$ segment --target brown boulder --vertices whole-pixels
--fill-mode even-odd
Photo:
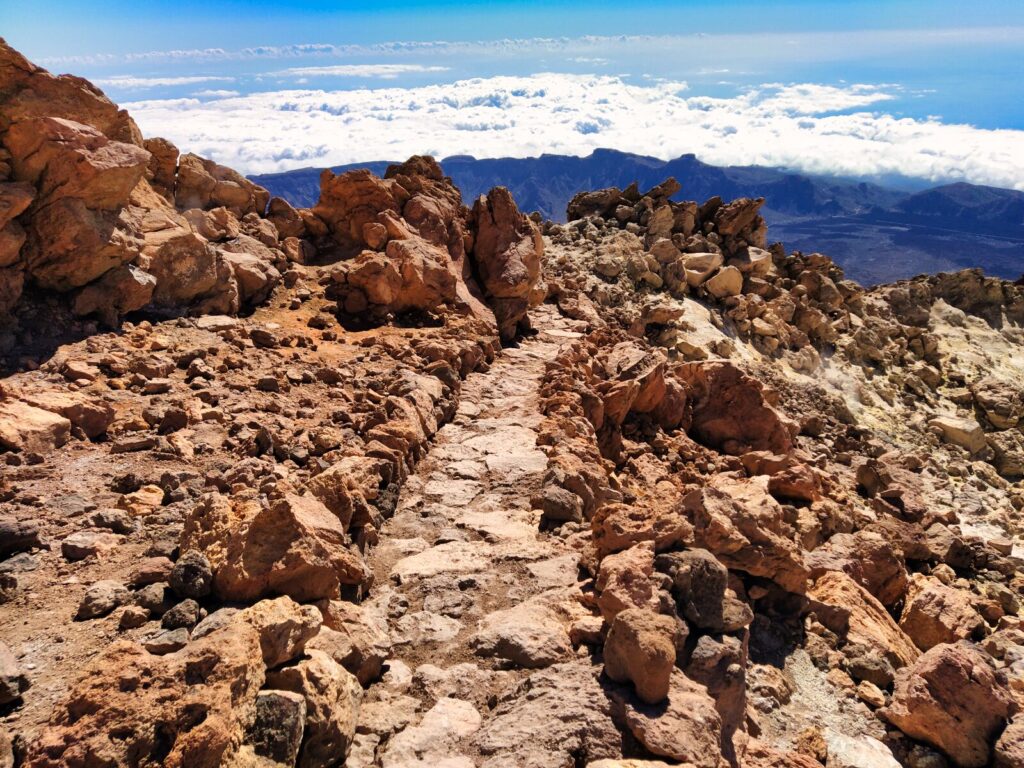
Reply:
[[[73,305],[74,314],[82,316],[96,314],[109,325],[114,325],[119,316],[141,309],[151,302],[157,283],[156,277],[132,264],[127,264],[110,270],[97,280],[87,285],[76,294]]]
[[[314,498],[287,495],[260,512],[242,529],[230,531],[222,566],[214,573],[214,592],[224,600],[250,600],[273,595],[288,595],[299,601],[338,597],[340,585],[366,586],[372,577],[358,553],[348,547],[347,538],[339,520]]]
[[[135,260],[140,254],[143,244],[139,209],[128,207],[117,210],[94,210],[82,199],[63,197],[33,212],[27,241],[23,251],[29,275],[43,288],[61,291],[83,286],[99,277],[109,270]]]
[[[938,645],[920,657],[914,665],[899,672],[890,705],[878,711],[882,716],[910,737],[940,748],[961,768],[982,768],[991,760],[992,744],[1014,709],[1013,701],[1004,681],[998,677],[989,658],[973,644],[962,641],[955,644]]]
[[[651,754],[690,764],[698,768],[719,768],[722,757],[721,738],[721,719],[705,687],[689,679],[679,669],[672,669],[667,701],[657,704],[643,704],[622,691],[613,691],[612,696],[620,717],[632,734]]]
[[[976,636],[984,630],[985,621],[975,608],[970,593],[943,584],[937,580],[920,574],[913,574],[900,620],[900,626],[921,650],[926,651],[940,644],[954,642]]]
[[[401,216],[401,206],[407,194],[404,190],[396,190],[396,183],[390,180],[380,179],[365,168],[336,175],[328,169],[320,175],[320,199],[312,211],[327,224],[328,229],[335,240],[344,246],[357,248],[366,245],[363,230],[365,224],[378,221],[378,214],[388,211],[396,216]]]
[[[238,216],[252,212],[262,215],[266,210],[270,195],[266,190],[250,181],[236,171],[199,156],[190,153],[179,156],[175,192],[175,203],[179,209],[225,207]]]
[[[179,150],[173,143],[166,139],[159,137],[144,140],[144,147],[151,155],[147,171],[147,176],[154,190],[168,201],[173,202],[173,194],[176,181],[177,165]]]
[[[71,423],[68,419],[46,410],[15,400],[0,401],[0,448],[23,452],[44,454],[64,444],[70,437]]]
[[[135,642],[116,641],[90,663],[38,739],[29,745],[25,766],[44,768],[72,765],[160,765],[182,768],[215,768],[226,763],[235,752],[255,714],[256,696],[265,679],[258,631],[240,622],[189,643],[178,652],[154,657]]]
[[[816,579],[807,594],[812,599],[811,608],[822,623],[847,643],[865,646],[884,658],[894,667],[899,668],[912,663],[921,655],[910,638],[903,632],[878,600],[843,572],[826,572]]]
[[[64,197],[81,198],[90,209],[113,210],[127,203],[130,193],[145,174],[150,158],[147,151],[133,144],[112,141],[95,128],[69,120],[47,117],[14,123],[4,136],[4,144],[11,153],[15,180],[31,182],[38,188],[40,206]]]
[[[342,459],[321,473],[312,478],[306,485],[306,491],[320,501],[334,514],[338,517],[343,528],[348,529],[354,518],[358,528],[365,525],[369,520],[371,514],[369,503],[377,498],[382,480],[383,462],[379,459],[366,456],[350,456]]]
[[[676,376],[688,386],[692,413],[692,423],[687,433],[703,444],[734,456],[753,451],[765,450],[778,454],[785,454],[792,449],[797,427],[765,402],[762,385],[731,363],[723,361],[685,363],[675,370]]]
[[[55,76],[43,69],[32,64],[0,38],[0,133],[14,122],[41,117],[54,117],[72,120],[94,127],[112,140],[142,145],[141,133],[126,111],[120,109],[102,94],[100,90],[83,78],[70,75]]]
[[[616,682],[633,682],[639,699],[649,704],[657,704],[668,696],[670,675],[675,666],[677,622],[671,617],[640,608],[632,608],[618,613],[612,622],[604,647],[605,674]]]
[[[20,181],[18,182],[6,182],[0,183],[0,229],[4,228],[15,218],[23,213],[29,207],[36,195],[36,188],[31,182]],[[5,264],[0,252],[0,267]]]
[[[695,544],[711,552],[729,568],[745,571],[751,575],[771,579],[790,592],[804,593],[809,575],[794,529],[786,522],[782,508],[767,492],[768,478],[764,476],[748,479],[736,479],[719,474],[709,486],[692,490],[683,500],[683,507],[694,528]]]
[[[472,223],[474,234],[473,260],[484,291],[498,320],[499,330],[504,339],[513,337],[518,323],[524,318],[540,276],[543,242],[540,233],[532,221],[519,211],[509,191],[503,187],[495,187],[486,195],[480,197],[473,206]]]
[[[354,737],[363,691],[356,678],[326,654],[312,649],[298,664],[267,674],[267,683],[269,687],[301,694],[306,700],[306,724],[297,766],[307,768],[343,762]]]
[[[885,605],[890,606],[901,599],[907,587],[907,576],[902,552],[878,532],[859,531],[852,534],[840,533],[833,536],[824,544],[806,555],[805,559],[814,577],[829,571],[844,571]]]
[[[611,622],[618,613],[629,608],[647,608],[657,612],[661,603],[658,584],[652,576],[654,572],[654,542],[647,541],[637,544],[622,552],[604,557],[601,562],[596,582],[599,609],[606,621]]]
[[[456,294],[456,278],[450,268],[448,252],[417,237],[389,241],[384,254],[372,251],[364,251],[349,264],[348,284],[362,291],[371,305],[386,307],[389,311],[433,310],[443,303],[454,301]]]

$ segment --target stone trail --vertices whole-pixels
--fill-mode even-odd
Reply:
[[[536,431],[542,417],[538,410],[538,390],[546,365],[566,339],[578,336],[555,311],[547,311],[538,319],[545,329],[516,348],[507,349],[486,373],[474,373],[465,381],[457,417],[439,431],[429,452],[403,486],[394,516],[382,528],[379,546],[368,556],[377,583],[368,605],[386,615],[394,646],[383,680],[369,688],[349,765],[412,766],[424,761],[434,765],[473,766],[474,739],[497,695],[530,670],[573,658],[568,629],[572,616],[578,612],[577,553],[568,543],[539,531],[539,511],[530,509],[530,494],[539,488],[549,462],[536,443]]]

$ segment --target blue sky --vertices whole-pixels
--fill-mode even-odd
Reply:
[[[0,35],[46,68],[88,76],[133,113],[147,134],[167,135],[182,146],[253,171],[376,159],[397,159],[409,151],[521,155],[549,151],[583,154],[600,145],[665,156],[691,151],[712,162],[775,164],[816,172],[934,180],[961,179],[1024,188],[1024,3],[1019,0],[817,0],[624,3],[620,2],[442,2],[210,1],[35,0],[31,3],[0,3]]]

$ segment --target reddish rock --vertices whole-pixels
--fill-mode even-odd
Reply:
[[[780,454],[787,453],[793,446],[793,437],[797,429],[796,425],[786,420],[773,408],[766,403],[760,383],[729,362],[715,361],[711,362],[689,363],[677,367],[675,373],[689,388],[689,399],[692,411],[692,422],[688,432],[701,443],[734,455],[740,455],[749,451],[765,450]]]
[[[543,241],[534,223],[519,211],[510,193],[503,187],[496,187],[474,203],[472,219],[474,234],[473,259],[485,293],[498,321],[499,332],[504,339],[511,339],[530,306],[536,303],[534,289],[540,277]]]
[[[677,621],[670,617],[640,608],[623,610],[614,617],[604,647],[605,673],[615,682],[632,682],[640,699],[649,704],[656,704],[668,697],[670,676],[674,668],[676,652]]]
[[[952,643],[975,636],[982,632],[985,626],[984,620],[975,608],[970,594],[958,589],[947,586],[935,579],[914,573],[906,598],[899,625],[921,650],[927,650],[944,643]]]
[[[4,136],[4,144],[11,153],[15,180],[31,182],[38,188],[39,205],[48,204],[65,197],[82,199],[91,209],[113,210],[127,203],[130,193],[145,174],[151,154],[134,144],[112,141],[95,128],[69,120],[47,117],[13,123]]]
[[[771,579],[790,592],[803,593],[810,573],[804,562],[803,554],[796,541],[796,532],[787,524],[781,507],[767,492],[767,477],[737,479],[718,475],[711,485],[691,491],[683,500],[683,507],[694,528],[695,543],[711,552],[728,567],[744,571],[752,575]]]
[[[843,572],[827,572],[816,578],[807,595],[814,600],[810,608],[818,615],[819,620],[848,643],[866,646],[883,657],[895,668],[903,667],[914,662],[921,655],[910,638],[903,632],[878,600]]]
[[[973,644],[961,641],[955,644],[938,645],[920,657],[915,664],[899,672],[890,705],[880,710],[881,715],[909,736],[941,749],[959,766],[966,768],[980,768],[990,763],[993,743],[1014,710],[1013,700],[1005,684],[996,673],[989,658]]]
[[[722,757],[721,742],[721,719],[705,687],[691,680],[678,670],[672,669],[667,702],[655,705],[641,703],[619,692],[613,692],[613,700],[620,712],[620,716],[632,734],[651,754],[690,764],[698,768],[719,768]]]
[[[54,76],[45,70],[32,64],[4,41],[0,39],[0,133],[15,122],[41,117],[54,117],[74,120],[94,127],[112,140],[142,145],[141,133],[126,111],[120,109],[87,80],[71,75]]]
[[[34,768],[80,765],[158,764],[181,768],[215,768],[226,763],[235,752],[255,714],[255,698],[265,678],[257,631],[240,623],[190,643],[179,651],[161,656],[152,655],[135,643],[117,640],[90,663],[38,739],[29,745],[25,765]]]
[[[0,404],[0,448],[24,452],[44,454],[64,444],[70,437],[71,422],[66,418],[46,410],[15,400],[9,400]]]
[[[806,555],[806,562],[815,577],[827,571],[844,571],[885,605],[892,605],[902,598],[908,583],[902,552],[898,549],[884,536],[878,533],[866,531],[859,531],[853,534],[840,533],[833,536],[824,544]]]
[[[372,577],[358,553],[349,548],[341,522],[314,498],[288,495],[261,511],[242,529],[229,532],[222,565],[214,571],[214,592],[225,600],[252,600],[263,596],[288,595],[299,601],[337,597],[341,585],[366,586]]]

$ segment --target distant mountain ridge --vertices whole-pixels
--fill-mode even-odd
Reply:
[[[777,169],[748,166],[719,167],[703,163],[690,153],[669,161],[602,148],[585,157],[546,154],[538,157],[478,159],[470,156],[451,156],[440,163],[469,201],[497,185],[508,187],[523,210],[536,211],[555,221],[564,221],[567,202],[576,192],[637,183],[646,189],[673,175],[683,186],[676,198],[702,201],[717,194],[726,199],[748,196],[766,197],[765,212],[771,240],[781,240],[790,249],[826,252],[843,265],[850,277],[869,285],[923,273],[978,267],[998,277],[1015,278],[1024,274],[1024,192],[960,183],[947,184],[915,193],[867,182],[795,173]],[[287,172],[251,176],[253,180],[297,206],[309,207],[318,200],[320,169],[306,168]],[[382,175],[390,163],[382,161],[334,167],[335,173],[362,167]]]

